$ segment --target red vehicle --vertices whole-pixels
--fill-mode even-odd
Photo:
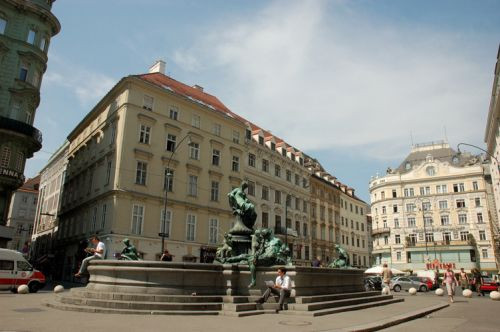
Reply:
[[[434,284],[431,278],[427,277],[410,276],[410,280],[411,279],[415,281],[419,281],[426,284],[428,290],[432,290],[434,286]]]
[[[480,287],[480,289],[481,293],[494,291],[498,291],[500,284],[497,282],[496,282],[490,278],[486,277],[483,277],[482,279],[482,283]]]

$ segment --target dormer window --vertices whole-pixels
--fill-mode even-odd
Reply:
[[[282,155],[282,156],[286,157],[287,155],[286,149],[284,148],[283,147],[281,151]]]
[[[435,174],[435,168],[432,166],[430,166],[426,168],[426,171],[427,175],[432,176],[436,175]]]
[[[410,170],[411,168],[411,163],[410,162],[406,162],[405,167],[406,170]]]
[[[271,142],[271,150],[274,151],[276,150],[276,144],[273,142]]]
[[[264,145],[264,138],[261,136],[258,137],[258,142],[260,145]]]
[[[251,140],[251,131],[250,129],[246,129],[245,136],[247,140]]]

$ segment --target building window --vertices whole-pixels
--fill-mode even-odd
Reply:
[[[460,237],[461,241],[468,241],[468,236],[469,232],[467,231],[461,231],[460,233]]]
[[[417,234],[410,234],[408,238],[410,246],[411,245],[415,245],[417,241]]]
[[[200,147],[198,143],[191,142],[190,144],[189,142],[189,155],[191,159],[198,160],[200,159]]]
[[[432,233],[426,233],[425,236],[426,242],[434,242],[434,234]]]
[[[212,154],[212,165],[217,166],[221,165],[220,164],[220,154],[221,154],[219,150],[213,149]]]
[[[131,233],[139,235],[142,234],[142,228],[144,217],[144,206],[134,204],[133,206],[132,221],[132,226]]]
[[[445,243],[446,244],[450,244],[451,240],[451,233],[449,232],[444,232],[443,235],[443,239]]]
[[[401,253],[402,252],[398,251],[396,253],[396,259],[397,261],[401,261]]]
[[[252,137],[251,132],[251,131],[250,129],[246,129],[245,132],[245,137],[247,140],[251,140],[251,135]]]
[[[281,192],[279,190],[275,190],[275,203],[277,204],[281,204]]]
[[[195,240],[196,224],[196,216],[191,214],[188,214],[187,218],[186,227],[186,240],[189,241],[193,241]]]
[[[297,174],[295,174],[295,185],[299,186],[300,184],[300,176]]]
[[[265,200],[269,200],[269,188],[265,186],[262,186],[262,199]]]
[[[275,215],[275,228],[277,229],[281,229],[281,216],[279,215]]]
[[[478,182],[477,181],[473,181],[472,185],[473,183],[473,190],[475,191],[479,190],[478,186]]]
[[[400,235],[395,235],[395,242],[396,244],[400,244],[401,242],[401,240]]]
[[[167,191],[168,192],[172,192],[173,190],[173,183],[174,171],[171,169],[166,168],[164,171],[164,186],[163,190]]]
[[[431,209],[431,203],[429,202],[424,202],[423,201],[422,206],[423,211],[430,211]]]
[[[209,243],[214,244],[218,243],[217,242],[218,234],[218,230],[219,226],[218,219],[212,218],[209,221],[209,240],[208,238]]]
[[[456,202],[456,207],[459,208],[464,208],[466,207],[465,202],[465,200],[463,199],[457,199]]]
[[[397,213],[398,211],[398,206],[397,205],[393,205],[393,213]],[[357,211],[357,205],[356,207],[356,213]]]
[[[33,73],[31,82],[33,86],[39,88],[40,82],[40,74],[36,69]]]
[[[8,22],[4,19],[0,17],[0,34],[4,34],[5,32],[6,27],[7,23]]]
[[[262,159],[262,171],[267,172],[269,172],[269,161],[265,159]]]
[[[108,161],[106,170],[106,174],[105,185],[108,185],[110,181],[111,173],[112,162],[110,161]]]
[[[303,225],[303,236],[306,237],[308,236],[308,226],[305,222]]]
[[[456,192],[464,192],[465,190],[465,188],[464,183],[460,183],[456,184],[453,184],[453,191]]]
[[[34,45],[35,44],[35,40],[36,32],[34,30],[30,29],[28,32],[27,38],[27,42],[30,44]]]
[[[239,144],[240,140],[240,133],[237,131],[233,131],[233,138],[232,136],[233,143]]]
[[[16,157],[16,163],[15,167],[17,171],[22,172],[23,170],[24,158],[24,154],[21,152],[17,152]]]
[[[216,123],[213,124],[212,133],[216,136],[221,136],[221,125]]]
[[[475,205],[476,207],[480,207],[481,206],[481,202],[480,198],[476,197],[478,198],[475,198]]]
[[[47,38],[46,36],[42,36],[40,42],[39,48],[43,51],[45,52],[46,50]]]
[[[239,172],[239,157],[237,156],[233,156],[232,159],[232,171],[237,172]]]
[[[19,76],[19,80],[24,81],[28,80],[27,79],[29,68],[29,64],[23,61],[20,65]]]
[[[482,223],[480,224],[484,223],[483,218],[483,217],[482,213],[477,213],[477,223]]]
[[[416,227],[416,219],[413,217],[409,217],[408,220],[408,227]]]
[[[192,117],[192,123],[191,121],[192,126],[196,128],[200,128],[200,122],[201,124],[200,116],[196,115],[193,114]]]
[[[275,176],[277,177],[281,177],[281,167],[279,165],[275,165]]]
[[[150,137],[151,127],[144,125],[141,124],[140,127],[140,133],[139,142],[145,144],[149,144],[150,142]]]
[[[174,106],[171,106],[169,110],[169,118],[173,120],[178,120],[178,108]]]
[[[146,162],[138,161],[137,164],[136,175],[136,179],[135,183],[141,185],[146,185],[147,168],[147,164]]]
[[[211,201],[218,201],[219,199],[219,182],[215,181],[211,181]]]
[[[143,100],[143,109],[145,109],[151,111],[153,110],[154,99],[153,97],[148,95],[144,95]]]
[[[250,153],[249,152],[248,159],[248,165],[251,167],[255,167],[256,160],[256,156],[254,154]]]
[[[260,136],[258,138],[258,142],[260,145],[264,145],[264,137]]]
[[[439,201],[439,209],[443,210],[444,209],[448,209],[448,206],[447,201]]]
[[[269,214],[266,212],[262,212],[262,228],[268,228],[269,226]]]
[[[172,152],[174,152],[176,148],[176,137],[175,135],[167,134],[166,150]]]
[[[248,195],[255,196],[255,183],[252,181],[247,181],[248,185],[247,192],[248,190]]]
[[[459,223],[460,224],[466,224],[467,222],[467,215],[465,214],[460,214],[458,215]]]
[[[170,237],[170,233],[172,216],[172,211],[168,210],[167,209],[166,214],[164,209],[163,208],[161,212],[160,227],[160,233],[164,233],[165,235],[164,234],[165,239]]]
[[[407,203],[406,206],[406,211],[409,212],[415,212],[415,210],[416,208],[414,203]]]
[[[413,197],[414,195],[414,189],[412,188],[405,188],[404,191],[404,196],[407,197]]]
[[[479,238],[481,241],[485,241],[486,239],[486,234],[484,230],[480,230],[482,231],[479,231]]]
[[[382,206],[382,214],[386,214],[386,206]]]
[[[443,215],[440,217],[441,223],[441,225],[444,226],[449,225],[449,216],[447,215]]]
[[[439,194],[443,193],[447,193],[447,186],[445,185],[437,185],[436,188],[436,193]]]
[[[197,183],[198,177],[194,175],[189,175],[188,184],[188,195],[191,196],[197,196]]]
[[[424,218],[424,222],[425,226],[431,226],[433,224],[433,220],[432,217],[426,216]]]
[[[99,228],[104,229],[106,225],[107,206],[107,204],[103,204],[102,206],[101,221],[101,227]]]
[[[488,258],[488,251],[489,250],[485,249],[480,250],[482,251],[482,258]]]
[[[292,180],[292,174],[290,170],[286,170],[286,180],[289,182],[293,181]]]
[[[394,220],[394,227],[397,228],[395,229],[400,228],[399,220],[396,218]]]
[[[388,245],[389,244],[388,237],[389,236],[384,236],[384,245]]]

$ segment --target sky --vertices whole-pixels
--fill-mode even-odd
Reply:
[[[220,0],[57,0],[51,9],[61,23],[61,32],[51,40],[48,65],[41,87],[41,102],[36,114],[34,126],[43,132],[43,147],[26,165],[25,175],[32,178],[43,168],[53,152],[63,143],[69,133],[109,90],[124,76],[145,73],[158,58],[167,62],[167,75],[189,85],[199,84],[207,92],[216,96],[230,109],[319,160],[325,169],[344,183],[356,189],[356,194],[369,204],[368,184],[372,176],[384,174],[387,167],[397,167],[409,153],[413,144],[446,139],[454,149],[460,141],[484,147],[484,136],[500,35],[500,0],[447,1],[353,0],[270,1]]]

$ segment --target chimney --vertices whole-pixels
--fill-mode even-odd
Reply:
[[[165,74],[165,69],[166,65],[165,61],[161,60],[157,60],[149,69],[149,73],[158,73]]]
[[[202,90],[204,90],[202,86],[198,85],[194,85],[193,88],[194,88],[202,92],[204,91]]]

